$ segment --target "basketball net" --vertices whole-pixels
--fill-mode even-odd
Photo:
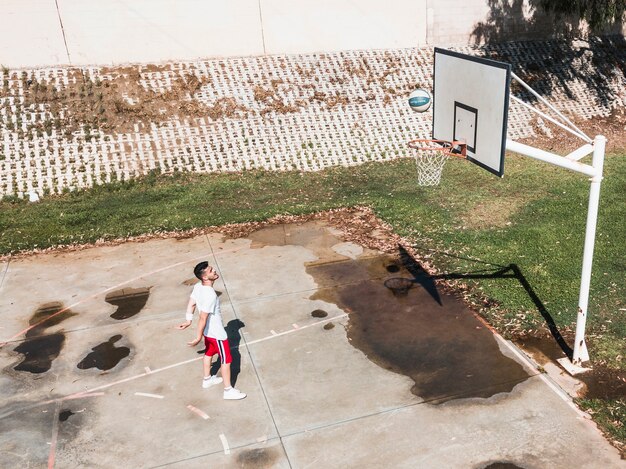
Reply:
[[[434,186],[439,184],[444,166],[452,150],[452,143],[446,141],[425,139],[423,140],[416,140],[409,142],[409,146],[415,150],[415,158],[417,169],[418,185],[423,186]]]

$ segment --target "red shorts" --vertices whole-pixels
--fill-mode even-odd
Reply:
[[[211,357],[216,354],[219,354],[221,364],[228,364],[232,362],[232,359],[228,340],[220,340],[204,336],[204,341],[206,348],[205,355]]]

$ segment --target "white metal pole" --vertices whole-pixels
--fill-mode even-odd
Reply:
[[[589,357],[585,339],[585,329],[587,314],[592,267],[599,202],[600,188],[602,179],[606,140],[605,136],[597,135],[594,140],[594,150],[592,160],[592,165],[596,171],[596,175],[591,178],[591,183],[588,206],[588,211],[584,245],[582,270],[575,341],[572,361],[574,365],[581,366],[582,363],[588,361]]]
[[[574,160],[568,159],[558,155],[533,147],[507,139],[506,142],[506,149],[530,157],[589,176],[593,178],[598,174],[598,171],[592,166],[584,164]],[[586,148],[586,146],[579,149]]]

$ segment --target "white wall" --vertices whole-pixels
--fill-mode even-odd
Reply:
[[[527,5],[528,0],[501,0],[495,9],[491,9],[487,0],[177,0],[118,0],[114,2],[97,0],[1,0],[0,25],[0,64],[12,68],[67,65],[105,65],[140,62],[184,61],[205,58],[381,49],[409,48],[427,45],[474,44],[489,40],[495,42],[511,40],[548,38],[554,32],[554,22],[544,15],[534,15],[532,21]]]

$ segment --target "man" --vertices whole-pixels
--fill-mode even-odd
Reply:
[[[246,398],[246,394],[231,386],[231,365],[232,359],[227,334],[223,326],[219,299],[213,287],[214,282],[220,277],[213,267],[209,266],[208,262],[204,261],[196,265],[194,269],[194,274],[201,281],[194,286],[189,300],[186,312],[186,321],[178,326],[178,329],[185,329],[191,325],[193,317],[193,310],[197,307],[199,314],[199,320],[196,339],[188,343],[189,346],[195,346],[204,338],[206,349],[203,361],[204,378],[202,384],[202,388],[208,388],[223,381],[224,385],[223,399],[234,400]],[[212,358],[215,354],[219,354],[221,378],[210,374]]]

